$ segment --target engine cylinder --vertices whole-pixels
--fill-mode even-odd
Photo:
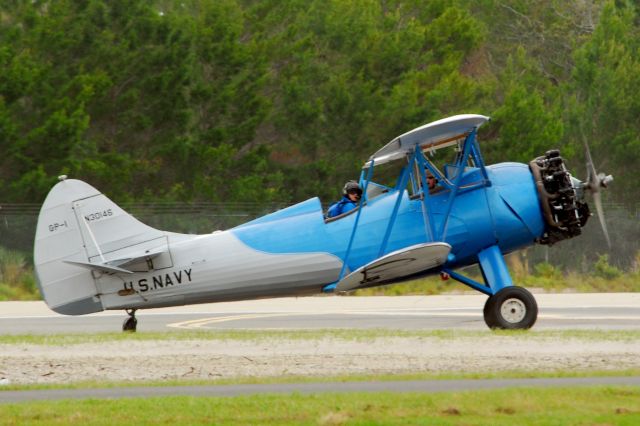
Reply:
[[[537,242],[550,245],[562,240],[574,237],[581,234],[581,229],[586,223],[590,215],[588,205],[581,201],[574,186],[570,175],[558,150],[546,151],[544,156],[538,157],[528,164],[534,177],[546,225],[546,233]]]

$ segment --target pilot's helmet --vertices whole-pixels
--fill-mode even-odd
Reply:
[[[354,193],[354,192],[358,194],[358,196],[362,196],[362,192],[363,192],[358,183],[354,181],[348,181],[344,186],[343,191],[343,195],[346,195],[345,196],[349,193]]]

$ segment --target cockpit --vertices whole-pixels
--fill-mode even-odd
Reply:
[[[358,207],[345,214],[327,219],[327,223],[349,216],[373,202],[377,197],[399,191],[406,192],[410,200],[422,200],[431,196],[444,197],[452,192],[460,193],[469,189],[490,184],[475,138],[475,129],[489,118],[482,115],[455,116],[455,120],[446,119],[423,126],[396,138],[370,157],[363,167],[359,182],[364,191]]]

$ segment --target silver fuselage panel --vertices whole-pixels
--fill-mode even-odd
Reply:
[[[173,267],[151,270],[126,276],[110,274],[103,274],[95,279],[104,309],[147,308],[184,304],[200,303],[318,293],[322,286],[337,280],[342,266],[341,259],[326,253],[308,253],[274,254],[260,252],[247,246],[228,230],[173,243],[169,237],[170,253]]]

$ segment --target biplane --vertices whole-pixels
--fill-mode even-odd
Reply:
[[[344,293],[363,288],[391,284],[428,275],[444,274],[488,296],[483,310],[484,320],[491,329],[527,329],[534,325],[538,311],[535,299],[527,289],[514,285],[503,256],[535,243],[550,244],[579,235],[591,213],[583,197],[591,191],[600,214],[599,190],[613,179],[595,172],[589,155],[589,177],[584,183],[570,175],[558,150],[552,150],[526,164],[508,162],[485,166],[477,139],[478,128],[490,119],[484,116],[467,114],[450,117],[422,126],[395,138],[365,161],[358,181],[363,191],[358,207],[339,217],[325,218],[320,200],[315,197],[227,230],[201,235],[188,235],[158,230],[141,223],[89,184],[62,176],[45,199],[38,219],[33,260],[40,289],[49,308],[61,314],[80,315],[106,310],[125,310],[128,314],[122,330],[136,331],[136,310],[190,304],[327,293]],[[482,280],[465,275],[459,268],[479,264]],[[429,188],[427,177],[435,176],[438,186]]]

